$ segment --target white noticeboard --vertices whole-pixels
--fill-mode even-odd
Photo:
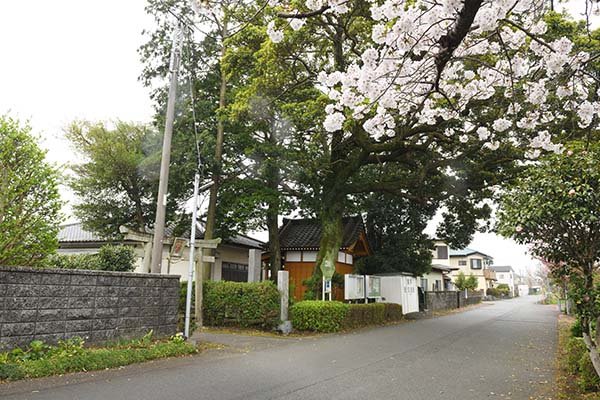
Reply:
[[[381,297],[381,277],[375,276],[370,276],[366,275],[367,281],[367,297],[370,298],[377,298]]]
[[[365,283],[364,282],[364,276],[359,275],[346,274],[344,277],[344,296],[345,300],[364,299],[365,295],[364,294]]]

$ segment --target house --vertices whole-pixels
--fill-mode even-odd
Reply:
[[[496,273],[497,283],[500,284],[507,284],[510,290],[510,296],[513,297],[518,293],[516,274],[515,273],[511,266],[491,266],[490,268]]]
[[[210,275],[212,280],[244,281],[248,280],[249,253],[258,253],[259,258],[265,243],[243,235],[237,235],[222,242],[216,250],[215,259]],[[58,254],[96,254],[102,246],[112,242],[84,228],[81,222],[62,225],[58,235],[59,243]],[[172,237],[172,229],[168,228],[164,231],[166,236],[163,247],[162,274],[180,275],[182,280],[187,280],[189,264],[189,253],[188,238]],[[137,258],[135,272],[149,272],[149,256],[151,252],[152,236],[151,232],[135,232],[127,231],[125,239],[116,243],[133,247]],[[202,225],[198,224],[196,238],[201,239],[204,235]]]
[[[435,239],[434,244],[432,264],[444,266],[451,268],[450,276],[453,282],[462,271],[466,277],[472,274],[478,279],[478,285],[477,290],[486,290],[494,286],[496,279],[496,274],[490,267],[493,261],[492,257],[475,249],[467,248],[458,250],[450,249],[445,242]]]
[[[425,291],[443,291],[452,290],[453,286],[451,276],[450,277],[451,271],[458,268],[453,268],[449,266],[440,264],[432,264],[430,272],[422,275],[419,280],[418,285],[420,287]]]
[[[283,268],[289,272],[290,290],[294,298],[298,300],[302,300],[307,289],[302,282],[311,277],[315,268],[322,232],[321,221],[313,219],[284,219],[283,224],[279,232]],[[372,253],[367,240],[363,221],[360,216],[343,218],[343,233],[342,242],[335,265],[336,272],[343,275],[353,273],[357,258],[373,254]],[[334,287],[333,298],[343,300],[344,292]]]

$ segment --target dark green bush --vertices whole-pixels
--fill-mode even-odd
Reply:
[[[133,248],[129,246],[120,246],[105,245],[100,248],[98,255],[99,260],[98,263],[98,270],[109,271],[129,272],[135,270],[135,254]]]
[[[206,281],[203,287],[203,316],[205,325],[222,326],[229,325],[243,327],[253,327],[270,328],[274,327],[279,323],[280,303],[280,295],[274,283],[270,281],[251,283],[222,281],[218,282]]]
[[[398,304],[392,303],[383,303],[385,307],[385,321],[388,322],[394,322],[399,321],[403,319],[402,306]]]
[[[571,327],[571,334],[573,337],[577,337],[579,338],[583,337],[583,332],[582,328],[581,321],[578,317],[575,322]]]
[[[580,358],[578,367],[579,375],[577,379],[577,383],[581,390],[586,391],[597,391],[600,387],[600,379],[597,374],[594,368],[591,360],[589,355],[587,351],[585,351]]]
[[[486,295],[489,296],[497,297],[501,297],[501,292],[496,288],[488,288],[486,292]]]
[[[347,313],[348,315],[349,305],[336,301],[324,301],[306,300],[294,304],[290,309],[290,316],[293,327],[298,330],[320,332],[336,332],[342,329]]]
[[[500,284],[498,284],[497,288],[496,288],[501,296],[509,296],[510,292],[510,288],[508,284],[502,283]]]
[[[98,254],[77,254],[73,255],[59,254],[55,254],[48,257],[45,266],[50,268],[71,269],[96,270],[128,272],[135,270],[135,254],[133,248],[129,246],[120,246],[106,245],[101,247]]]
[[[385,305],[382,303],[372,303],[370,304],[349,304],[349,309],[344,322],[344,328],[357,328],[370,325],[384,324],[385,320]]]
[[[335,301],[317,301],[305,300],[295,304],[290,309],[291,320],[294,329],[301,330],[319,332],[336,332],[342,329],[351,329],[371,325],[378,325],[387,322],[398,321],[402,319],[402,309],[400,305],[387,303],[355,304],[347,304]]]
[[[573,337],[569,339],[566,345],[566,360],[565,364],[568,372],[573,375],[578,374],[580,366],[580,361],[584,356],[589,358],[587,348],[582,338]]]

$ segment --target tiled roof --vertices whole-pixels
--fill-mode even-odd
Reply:
[[[103,242],[107,240],[91,231],[84,229],[81,222],[62,225],[58,235],[59,243],[74,243],[97,242]],[[265,243],[259,240],[243,235],[237,235],[224,241],[224,244],[240,245],[241,246],[260,249],[264,248]],[[199,223],[196,231],[196,239],[202,239],[204,235],[204,228],[202,224]],[[165,234],[168,238],[173,232],[172,227],[165,227]],[[152,234],[154,232],[150,229],[146,229],[146,233]],[[189,233],[185,233],[184,237],[189,238]]]
[[[90,231],[84,229],[82,223],[69,223],[71,224],[62,225],[59,230],[58,237],[59,242],[65,243],[80,242],[98,242],[106,240],[100,236]]]
[[[474,249],[468,248],[462,248],[464,249],[457,250],[453,249],[449,249],[449,256],[452,257],[457,257],[466,256],[477,253],[483,255],[487,257],[492,258],[492,257],[480,251]]]
[[[280,241],[282,250],[305,249],[319,249],[322,231],[321,221],[313,219],[284,219],[283,224],[280,230]],[[356,242],[359,238],[360,233],[364,231],[363,219],[359,216],[343,218],[343,238],[341,248],[344,249],[348,248]]]

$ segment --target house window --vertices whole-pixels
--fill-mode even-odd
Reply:
[[[346,263],[349,264],[353,264],[353,256],[350,254],[346,254]]]
[[[471,269],[482,269],[482,260],[480,259],[471,259],[470,261],[470,265]]]
[[[504,279],[504,274],[499,274],[498,277],[500,279]]]
[[[426,291],[428,287],[427,284],[428,286],[428,280],[423,278],[421,280],[421,288]]]
[[[441,291],[442,289],[442,284],[441,280],[436,280],[434,286],[433,284],[434,290],[435,291]]]
[[[441,259],[448,259],[448,247],[446,246],[437,246],[435,247],[436,253],[436,257],[434,258]]]
[[[459,266],[465,266],[467,265],[467,261],[465,260],[459,260],[458,263]]]
[[[226,281],[243,282],[248,282],[248,265],[235,263],[223,262],[222,265],[222,280]]]

